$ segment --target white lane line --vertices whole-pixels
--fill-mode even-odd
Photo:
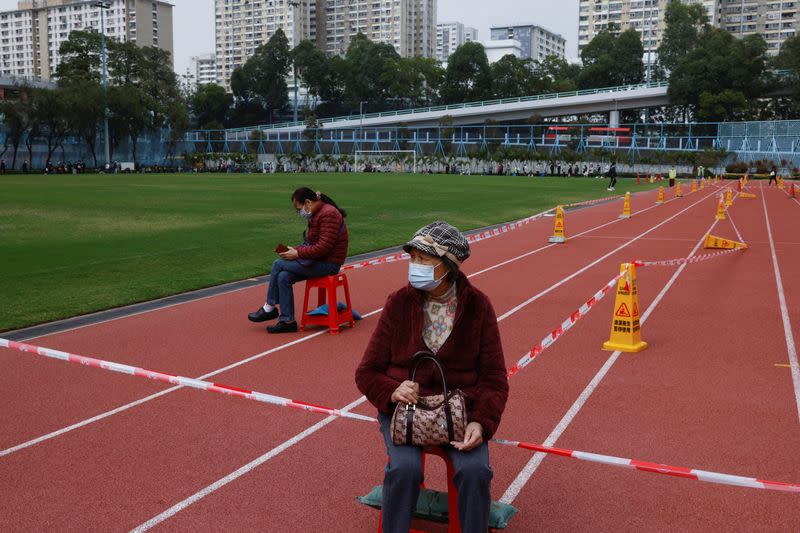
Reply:
[[[130,533],[142,533],[161,523],[200,500],[263,464],[304,439],[336,420],[336,416],[330,416],[312,426],[240,468],[206,487],[133,529]],[[349,411],[363,403],[367,399],[363,396],[342,409],[342,411]]]
[[[622,352],[615,350],[559,422],[544,442],[544,446],[553,446],[577,415],[620,356]],[[547,455],[538,451],[523,468],[501,497],[500,502],[511,504],[521,491],[539,467]],[[641,323],[644,324],[689,263],[683,263],[676,271],[666,284],[641,317]],[[688,257],[692,257],[704,242],[705,238],[705,233],[691,251]],[[708,232],[712,231],[716,224],[716,219],[711,225]]]
[[[131,533],[138,533],[146,531],[214,492],[225,485],[280,453],[299,440],[321,429],[336,418],[329,417],[322,422],[309,428],[275,448],[263,456],[248,464],[218,481],[208,486],[134,529]],[[507,313],[498,318],[498,323],[522,308],[518,307],[515,311]],[[651,306],[652,309],[665,294],[666,289],[659,295]],[[359,405],[367,399],[362,396],[349,406]],[[650,308],[642,317],[641,321],[644,322],[649,314]],[[693,254],[704,239],[692,250]],[[684,262],[678,272],[687,266]],[[620,352],[616,352],[612,357],[618,357]],[[677,275],[668,283],[668,287],[677,276]],[[605,363],[609,368],[613,363]],[[688,206],[685,210],[693,206]],[[715,227],[713,223],[711,228]],[[598,383],[601,378],[597,379]]]
[[[776,284],[780,306],[781,314],[792,377],[798,414],[798,418],[800,418],[800,367],[798,364],[798,358],[787,306],[782,279],[771,229],[771,226],[763,190],[761,195],[767,229]]]
[[[619,246],[613,250],[558,282],[530,299],[523,302],[506,313],[511,314],[528,305],[537,299],[545,295],[561,285],[565,283],[601,262],[667,223],[671,221],[679,216],[699,203],[714,195],[713,193],[688,206],[651,228]]]
[[[127,410],[183,388],[179,386],[167,389],[89,418],[33,439],[0,451],[0,458],[40,443],[57,437]],[[273,348],[195,378],[204,380],[282,350],[307,341],[327,332],[323,330]],[[380,312],[380,309],[363,316],[367,318]]]
[[[510,259],[476,272],[472,275],[476,276],[504,266],[542,251],[553,247],[560,246],[559,244],[549,244],[544,246]],[[626,220],[617,218],[598,226],[589,229],[569,238],[571,240],[576,239],[583,236],[616,223]],[[634,215],[643,213],[666,204],[676,199],[677,198],[673,198],[660,205],[657,204],[633,213]]]
[[[122,412],[183,388],[184,387],[174,387],[167,389],[81,421],[6,449],[0,452],[0,457],[5,456],[68,433]],[[323,330],[252,356],[199,377],[195,379],[207,379],[279,351],[310,340],[326,332]],[[383,308],[379,308],[362,316],[367,318],[381,312]],[[520,259],[547,248],[547,246],[519,256]],[[482,271],[470,274],[469,278],[476,276],[492,269],[491,267]],[[589,230],[584,233],[606,226],[608,223]],[[514,261],[517,257],[509,261],[505,261],[503,264]],[[613,222],[620,221],[616,218]]]

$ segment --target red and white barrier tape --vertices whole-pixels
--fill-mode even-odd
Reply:
[[[588,314],[591,309],[609,292],[613,289],[616,284],[625,274],[625,271],[611,280],[592,296],[587,302],[582,305],[560,324],[558,328],[554,330],[543,339],[506,372],[509,379],[529,364],[537,357],[553,344],[570,329],[575,323]]]
[[[259,402],[340,417],[373,422],[377,422],[374,418],[326,407],[245,389],[179,376],[158,372],[132,366],[73,354],[65,352],[7,340],[0,338],[0,346],[26,353],[31,353],[45,357],[102,369],[118,373],[141,377],[172,384],[239,397]]]
[[[548,210],[526,218],[498,226],[494,228],[477,233],[468,235],[467,240],[471,243],[477,242],[493,238],[520,228],[546,216],[546,214],[551,213],[555,208]],[[346,271],[359,269],[398,261],[408,259],[409,255],[404,252],[398,252],[376,258],[343,265],[340,271]],[[617,195],[597,199],[563,205],[564,208],[592,205],[623,197]]]
[[[744,250],[746,248],[738,248],[734,249],[723,250],[706,254],[693,256],[688,258],[681,258],[665,260],[647,261],[638,260],[633,262],[634,266],[639,267],[668,266],[677,266],[688,263],[688,264],[699,263],[725,255]]]
[[[151,379],[177,385],[253,400],[263,403],[373,423],[378,422],[375,418],[244,389],[147,370],[140,368],[12,341],[0,338],[0,346],[23,352],[129,375]],[[646,472],[663,474],[721,484],[760,489],[765,489],[789,492],[800,492],[800,485],[718,473],[597,454],[551,447],[530,443],[497,439],[493,439],[493,443],[615,466],[619,466]],[[616,283],[621,275],[610,284]]]
[[[499,439],[493,439],[495,443],[539,452],[573,458],[591,462],[677,477],[712,483],[751,488],[800,493],[800,484],[796,484],[764,480],[760,479],[667,465],[663,464],[573,450],[542,446],[537,444]]]

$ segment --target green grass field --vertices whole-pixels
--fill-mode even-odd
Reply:
[[[444,219],[465,230],[522,218],[558,204],[607,196],[605,179],[371,174],[307,174],[249,175],[199,174],[191,175],[134,175],[0,176],[0,229],[1,279],[0,331],[21,327],[264,274],[275,257],[273,250],[278,242],[298,243],[305,225],[290,205],[290,194],[297,186],[307,186],[327,193],[349,212],[350,255],[397,245],[408,239],[415,229],[435,219]],[[652,187],[619,180],[617,192]]]

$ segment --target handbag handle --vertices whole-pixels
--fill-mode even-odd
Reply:
[[[444,399],[443,404],[448,434],[448,438],[451,442],[455,440],[452,416],[449,403],[449,398],[446,381],[443,368],[440,362],[431,352],[421,351],[414,354],[415,361],[410,371],[410,380],[415,381],[416,370],[420,363],[426,360],[432,361],[439,371],[442,383]],[[410,423],[410,416],[407,423]]]

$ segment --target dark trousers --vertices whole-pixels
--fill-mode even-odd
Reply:
[[[612,188],[615,187],[617,180],[616,176],[611,176],[610,179],[609,183],[608,188]]]
[[[423,479],[422,466],[422,448],[414,446],[397,446],[392,442],[390,425],[391,417],[379,412],[380,429],[382,433],[389,457],[389,461],[386,467],[382,495],[382,525],[384,533],[408,533]],[[461,528],[464,533],[485,533],[488,529],[490,505],[490,483],[494,473],[489,465],[488,445],[484,442],[478,447],[468,452],[463,452],[447,447],[446,452],[453,464],[455,472],[454,481],[458,494],[458,511]]]
[[[772,184],[774,181],[777,185],[777,180],[775,176],[770,175],[769,182],[768,181],[768,186]]]
[[[267,304],[274,306],[279,305],[280,309],[279,322],[295,322],[293,286],[295,282],[311,278],[323,277],[338,274],[341,265],[319,262],[314,262],[311,266],[305,267],[298,262],[279,259],[273,262],[270,278],[267,290]],[[336,302],[328,303],[335,306]]]

